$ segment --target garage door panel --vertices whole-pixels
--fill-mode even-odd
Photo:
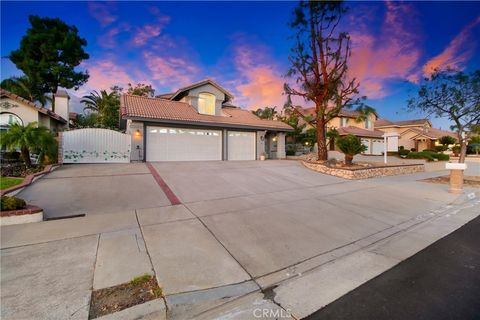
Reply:
[[[228,139],[227,143],[228,153],[228,160],[256,160],[256,136],[255,132],[241,131],[228,131]]]
[[[214,160],[221,160],[222,148],[222,131],[216,130],[173,128],[148,126],[147,129],[147,161],[191,161]]]

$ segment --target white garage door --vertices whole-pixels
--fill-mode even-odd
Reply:
[[[370,139],[361,139],[361,141],[362,145],[366,146],[366,150],[362,153],[367,154],[371,154],[370,145]]]
[[[227,143],[228,155],[228,160],[256,160],[256,136],[255,132],[229,131],[228,132],[228,139]]]
[[[147,129],[146,146],[146,157],[147,161],[190,161],[213,160],[222,160],[222,132],[218,130],[176,128],[148,126]]]
[[[372,154],[377,155],[381,155],[384,151],[384,143],[383,139],[381,140],[374,139],[373,141],[372,139]]]

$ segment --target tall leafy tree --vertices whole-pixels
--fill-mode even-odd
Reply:
[[[273,120],[274,119],[277,117],[278,113],[276,110],[276,106],[272,107],[259,108],[256,110],[251,112],[260,118],[263,119]]]
[[[457,139],[460,145],[460,155],[459,162],[464,163],[467,149],[467,140],[480,124],[480,70],[469,73],[449,69],[445,70],[438,70],[429,77],[424,80],[420,85],[417,95],[408,100],[408,110],[419,110],[427,114],[440,118],[447,118],[453,122],[452,130],[456,130],[457,134]]]
[[[151,84],[147,84],[139,83],[134,86],[130,83],[128,83],[127,95],[128,94],[141,96],[150,97],[154,97],[155,91],[152,86]]]
[[[88,72],[76,71],[75,68],[84,60],[89,58],[89,55],[84,51],[87,41],[79,36],[77,28],[69,25],[57,18],[42,18],[32,14],[29,18],[31,26],[21,40],[19,49],[10,52],[10,59],[25,75],[29,81],[36,84],[42,94],[49,93],[55,93],[59,87],[77,89],[87,81],[89,76]]]
[[[285,84],[284,90],[288,97],[286,107],[291,107],[291,96],[297,96],[315,104],[315,118],[308,122],[317,128],[318,160],[327,160],[326,125],[329,121],[338,116],[339,112],[344,108],[350,109],[354,107],[365,117],[374,110],[363,103],[364,97],[358,97],[359,84],[355,78],[349,79],[347,75],[349,58],[351,54],[351,43],[348,33],[339,31],[338,27],[346,9],[341,1],[302,1],[294,11],[294,17],[290,24],[291,28],[296,31],[290,57],[291,67],[286,76],[295,78],[295,86]],[[299,115],[304,117],[299,111],[293,108]]]

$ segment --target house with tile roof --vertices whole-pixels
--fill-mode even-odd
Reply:
[[[380,155],[384,150],[384,141],[383,136],[384,132],[374,128],[374,123],[378,120],[378,115],[375,113],[370,114],[365,120],[357,121],[360,115],[357,111],[351,110],[341,110],[338,116],[328,122],[327,126],[327,130],[335,129],[342,136],[350,134],[354,135],[360,138],[362,142],[368,149],[363,154],[369,154]],[[315,113],[315,107],[309,108],[296,107],[298,111],[299,111],[306,116],[311,116],[313,120]],[[329,150],[336,150],[334,138],[327,142]],[[307,123],[305,130],[307,130],[314,127]],[[305,122],[302,118],[298,121],[305,123]]]
[[[227,90],[211,79],[206,79],[181,88],[174,92],[160,95],[154,98],[137,96],[125,94],[121,96],[121,103],[120,108],[121,118],[126,121],[126,132],[132,135],[132,150],[131,159],[135,161],[184,161],[207,160],[253,160],[258,159],[263,155],[273,159],[281,159],[286,157],[285,149],[286,133],[294,129],[281,121],[260,119],[249,111],[235,106],[233,102],[234,96]]]
[[[69,111],[69,97],[67,92],[60,90],[54,95],[55,103],[55,110],[53,110],[43,107],[32,101],[23,98],[13,93],[3,89],[1,89],[0,108],[0,130],[8,130],[9,124],[18,123],[25,126],[35,121],[40,126],[48,127],[52,132],[56,133],[68,127]]]
[[[402,146],[406,149],[414,149],[418,151],[422,151],[426,149],[432,149],[439,144],[439,139],[444,136],[451,136],[458,140],[457,134],[453,132],[439,129],[433,128],[431,122],[427,119],[418,119],[398,121],[392,121],[384,119],[379,119],[374,124],[376,129],[386,132],[396,132],[400,134],[399,139],[399,146]]]

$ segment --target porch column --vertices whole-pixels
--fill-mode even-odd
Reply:
[[[280,159],[285,159],[286,157],[286,135],[284,132],[281,132],[277,133],[277,158]]]
[[[256,159],[259,160],[261,155],[264,154],[267,156],[265,148],[266,131],[257,131],[256,134]]]

